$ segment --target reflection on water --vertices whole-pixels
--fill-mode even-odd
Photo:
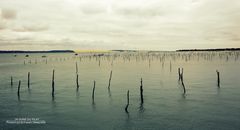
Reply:
[[[21,101],[20,94],[18,97],[18,101]]]
[[[77,87],[76,94],[76,99],[79,100],[80,94],[80,92],[79,92]]]
[[[112,89],[108,88],[108,95],[110,99],[111,97],[111,90]]]
[[[111,89],[109,87],[108,90],[109,103],[112,104],[113,98],[112,100],[112,96]]]
[[[140,103],[139,109],[139,113],[144,113],[145,109],[144,107],[144,103]]]
[[[96,104],[94,100],[92,100],[92,110],[95,111],[96,109]]]
[[[52,109],[54,112],[57,106],[57,104],[55,100],[55,97],[53,95],[51,102]]]

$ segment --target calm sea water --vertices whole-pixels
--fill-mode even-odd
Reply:
[[[164,129],[177,130],[181,129],[188,130],[240,130],[240,63],[239,52],[196,52],[192,53],[186,52],[179,53],[173,52],[161,52],[159,53],[110,53],[105,56],[100,57],[91,55],[81,54],[77,56],[73,54],[67,53],[50,54],[29,54],[29,57],[25,57],[26,54],[18,54],[15,58],[13,54],[0,54],[0,125],[1,129],[11,129],[15,130],[20,129],[28,130],[32,129],[67,130],[78,129],[89,130],[155,130]],[[7,121],[12,121],[28,119],[35,120],[40,120],[47,123],[39,124],[34,123],[28,124],[15,124],[7,123]],[[184,68],[184,81],[186,89],[186,93],[184,96],[182,87],[178,80],[178,67]],[[51,82],[53,69],[55,69],[55,98],[53,99],[51,95]],[[141,77],[143,80],[143,88],[144,102],[141,106],[140,99],[139,88]],[[130,103],[128,109],[129,113],[125,112],[127,90],[130,90]],[[80,89],[76,92],[76,61],[78,68]],[[93,80],[96,80],[95,99],[93,103],[92,99]],[[31,76],[30,90],[27,86],[27,72],[31,72]],[[111,69],[113,71],[110,90],[108,90],[108,82]],[[220,89],[217,85],[217,77],[216,70],[220,71]],[[21,80],[20,97],[17,96],[18,80]],[[10,83],[11,75],[13,78],[13,87]],[[46,55],[48,58],[42,58],[42,55]]]

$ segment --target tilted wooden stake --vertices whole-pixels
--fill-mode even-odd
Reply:
[[[183,81],[181,81],[183,87],[184,93],[185,95],[186,91],[185,86]]]
[[[183,69],[182,67],[182,72],[180,74],[180,68],[178,68],[179,80],[179,82],[180,80],[184,91],[184,95],[186,92],[186,90],[183,79]]]
[[[92,100],[94,101],[95,89],[96,81],[94,79],[94,84],[92,92]]]
[[[111,69],[109,80],[108,89],[110,89],[111,80],[112,76],[112,71]]]
[[[128,113],[130,112],[128,112],[129,100],[129,89],[127,92],[127,104],[125,108],[125,112]]]
[[[182,83],[183,81],[183,69],[182,67],[181,77]]]
[[[18,93],[17,91],[18,98],[20,96],[20,92],[21,80],[19,80],[18,89]]]

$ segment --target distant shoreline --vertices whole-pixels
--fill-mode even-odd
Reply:
[[[32,51],[16,50],[0,50],[0,54],[5,53],[78,53],[72,50],[57,50],[41,51]],[[184,49],[176,50],[176,52],[180,52],[195,51],[240,51],[240,48],[218,48],[214,49]],[[111,50],[109,51],[124,52],[136,52],[139,50]],[[149,51],[146,52],[161,52],[159,51],[154,51],[149,50]],[[140,49],[139,51],[141,51]]]
[[[0,50],[0,53],[76,53],[72,50],[56,50],[42,51],[28,51],[14,50]]]
[[[189,49],[175,50],[178,52],[193,51],[240,51],[240,48],[218,48],[216,49]]]

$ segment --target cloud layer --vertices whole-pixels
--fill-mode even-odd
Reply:
[[[86,0],[81,1],[73,0],[47,0],[35,1],[31,0],[21,1],[10,0],[6,1],[0,1],[0,45],[1,49],[19,49],[23,48],[36,49],[49,49],[137,49],[160,50],[172,50],[186,48],[210,48],[233,47],[240,47],[240,24],[240,0],[234,0],[229,1],[223,0],[158,0],[100,0],[102,1]]]

